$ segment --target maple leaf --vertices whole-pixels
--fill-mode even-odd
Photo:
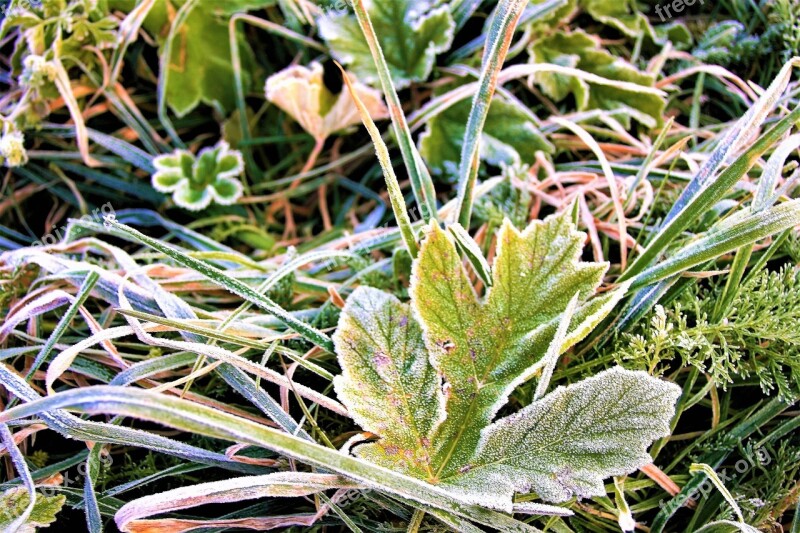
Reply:
[[[333,339],[343,372],[334,382],[340,398],[363,428],[379,437],[376,441],[356,446],[355,453],[376,463],[447,488],[466,501],[510,512],[513,492],[533,490],[546,500],[562,501],[572,496],[602,495],[604,477],[626,474],[651,461],[646,448],[654,439],[667,434],[679,387],[644,374],[617,368],[543,396],[516,414],[493,423],[493,419],[515,387],[544,372],[550,354],[559,355],[586,336],[612,310],[626,288],[595,296],[608,264],[580,262],[584,238],[565,213],[534,222],[521,233],[506,219],[498,236],[498,252],[491,269],[492,285],[483,299],[475,291],[451,235],[432,223],[413,266],[410,306],[377,289],[359,288],[349,297]]]

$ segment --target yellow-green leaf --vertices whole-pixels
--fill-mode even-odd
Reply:
[[[431,227],[414,268],[412,287],[413,302],[422,321],[433,364],[443,376],[447,387],[447,418],[437,434],[436,457],[440,475],[447,476],[462,467],[477,444],[481,431],[505,402],[509,393],[529,375],[531,367],[544,355],[555,332],[557,321],[576,292],[580,292],[580,301],[585,302],[600,284],[607,265],[579,262],[583,239],[565,214],[530,224],[523,233],[506,220],[498,235],[499,249],[492,270],[493,282],[484,302],[479,301],[463,267],[461,258],[451,237],[437,227]],[[576,313],[575,323],[582,322],[589,309],[585,308]]]
[[[605,494],[603,479],[615,475],[624,475],[653,461],[646,450],[651,442],[670,433],[669,423],[681,389],[677,385],[654,378],[642,371],[634,372],[617,367],[567,387],[561,387],[517,413],[486,427],[478,450],[462,472],[442,482],[466,500],[497,508],[505,506],[514,492],[535,492],[543,499],[554,502],[562,502],[576,496],[587,497]]]
[[[355,420],[365,429],[382,437],[378,442],[358,447],[359,455],[383,466],[425,479],[433,475],[428,451],[433,433],[444,415],[444,405],[439,376],[429,363],[420,325],[414,318],[408,305],[401,304],[395,297],[376,289],[361,286],[349,297],[336,333],[333,338],[343,373],[335,379],[334,385],[339,398],[346,403]]]
[[[25,523],[16,531],[20,533],[36,531],[36,528],[43,528],[47,527],[56,520],[56,516],[63,506],[66,500],[65,496],[61,495],[53,496],[46,496],[36,492],[36,500],[32,511]],[[6,527],[10,526],[16,518],[22,515],[29,503],[30,497],[25,488],[19,487],[7,490],[0,495],[0,531],[6,531]]]
[[[610,311],[627,289],[627,285],[598,297],[595,293],[608,265],[580,261],[584,238],[573,226],[569,213],[534,222],[521,233],[506,220],[498,236],[498,254],[491,268],[491,287],[483,298],[476,292],[451,234],[432,222],[413,267],[410,307],[378,289],[358,288],[349,298],[334,339],[343,374],[335,379],[337,393],[356,421],[378,439],[374,443],[355,445],[357,455],[381,465],[444,487],[462,501],[511,512],[513,492],[535,490],[543,499],[560,502],[572,496],[602,496],[604,477],[626,474],[650,461],[646,448],[656,438],[667,435],[679,387],[641,373],[617,368],[543,396],[518,413],[493,423],[494,416],[516,386],[541,374],[537,397],[545,393],[556,357],[587,335]]]

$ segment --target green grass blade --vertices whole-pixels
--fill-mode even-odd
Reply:
[[[99,273],[95,271],[89,271],[84,282],[74,300],[60,320],[32,364],[26,376],[26,380],[30,378],[47,358],[55,345],[67,329],[70,323],[90,294],[95,285],[99,280]]]
[[[474,521],[509,532],[529,532],[538,530],[506,515],[460,501],[443,489],[414,478],[399,474],[371,463],[249,420],[182,399],[139,389],[104,386],[95,386],[59,393],[9,409],[0,414],[0,423],[65,408],[74,408],[91,413],[107,413],[147,420],[185,431],[240,443],[263,447],[305,463],[334,472],[374,488],[447,511]]]
[[[120,309],[118,312],[122,315],[167,326],[177,330],[198,334],[208,338],[264,351],[271,348],[271,344],[267,342],[225,333],[220,330],[189,323],[184,320],[170,319],[147,313],[133,310]],[[295,353],[287,348],[279,347],[279,352],[306,369],[329,381],[333,381],[334,375],[316,364],[303,358],[300,354]]]
[[[487,288],[492,286],[492,279],[491,268],[483,253],[478,245],[465,229],[459,224],[453,224],[447,227],[454,239],[460,251],[465,254],[483,283]]]
[[[461,28],[480,6],[483,0],[455,0],[450,3],[450,10],[455,21],[457,30]]]
[[[497,87],[498,77],[508,52],[515,29],[523,10],[528,4],[527,0],[501,0],[494,12],[487,45],[483,57],[483,67],[479,83],[479,88],[473,99],[472,106],[467,125],[465,138],[463,143],[459,167],[458,221],[465,229],[469,230],[473,202],[472,198],[480,162],[480,145],[482,133],[488,114],[492,98]]]
[[[171,258],[183,266],[190,268],[203,275],[213,282],[252,303],[271,314],[280,320],[288,327],[319,347],[333,354],[333,344],[330,338],[322,332],[296,318],[269,298],[241,281],[226,275],[223,271],[204,262],[196,259],[156,239],[149,237],[108,217],[107,222],[109,226],[162,253]]]
[[[364,5],[363,0],[354,0],[353,8],[375,63],[382,89],[387,101],[395,137],[399,145],[406,168],[408,172],[414,194],[423,219],[427,221],[432,218],[438,219],[435,190],[431,176],[420,155],[414,142],[388,67],[375,31]]]
[[[416,240],[400,186],[391,163],[388,149],[370,115],[368,111],[353,88],[350,80],[343,68],[337,64],[342,72],[343,79],[358,109],[362,120],[372,139],[380,165],[384,174],[392,208],[403,239],[412,258],[417,257],[418,249]]]
[[[704,237],[684,248],[679,252],[665,261],[646,270],[633,279],[633,287],[641,287],[681,273],[692,267],[714,259],[721,255],[768,237],[800,224],[800,198],[774,207],[768,210],[750,215],[743,219],[722,229],[712,230]]]
[[[703,188],[729,156],[741,148],[753,129],[758,128],[775,105],[786,87],[791,78],[793,68],[800,65],[800,58],[796,57],[786,63],[761,97],[725,135],[707,161],[701,168],[684,190],[665,218],[665,222],[668,223],[685,211],[690,202],[701,192]]]
[[[791,405],[777,398],[771,400],[757,411],[729,431],[726,436],[729,442],[741,442],[771,420],[791,406]],[[651,524],[651,533],[662,533],[671,517],[694,495],[707,479],[706,475],[698,475],[692,477],[681,489],[680,493],[664,504]],[[701,456],[698,462],[709,464],[712,468],[718,468],[736,447],[723,447],[708,452]]]
[[[754,142],[752,147],[721,173],[718,178],[690,200],[677,216],[663,226],[644,251],[633,262],[619,280],[624,281],[636,277],[641,273],[687,228],[696,220],[709,210],[713,205],[723,198],[724,194],[750,170],[764,153],[787,131],[800,119],[800,105]]]

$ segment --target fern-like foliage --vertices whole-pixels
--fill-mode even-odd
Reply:
[[[615,348],[615,356],[622,362],[656,373],[664,369],[666,364],[674,361],[693,366],[711,375],[716,382],[724,386],[738,378],[757,377],[764,392],[775,392],[784,399],[795,398],[800,392],[800,275],[800,271],[785,267],[781,272],[765,272],[755,277],[739,290],[726,316],[716,323],[710,320],[718,292],[713,289],[691,294],[668,308],[657,306],[648,326],[634,334],[625,334]]]
[[[781,52],[781,61],[788,61],[792,57],[800,54],[800,4],[795,0],[775,0],[770,3],[769,16],[770,26],[766,33],[773,38],[777,44],[776,48]]]

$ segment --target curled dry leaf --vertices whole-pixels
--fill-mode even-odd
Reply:
[[[310,66],[291,66],[269,77],[266,82],[265,90],[267,99],[294,118],[318,142],[322,142],[332,134],[361,123],[361,119],[357,107],[347,91],[342,91],[336,96],[325,86],[323,78],[324,73],[322,65],[314,61]],[[388,111],[383,101],[381,93],[357,81],[352,74],[347,74],[355,91],[374,120],[388,118]]]

